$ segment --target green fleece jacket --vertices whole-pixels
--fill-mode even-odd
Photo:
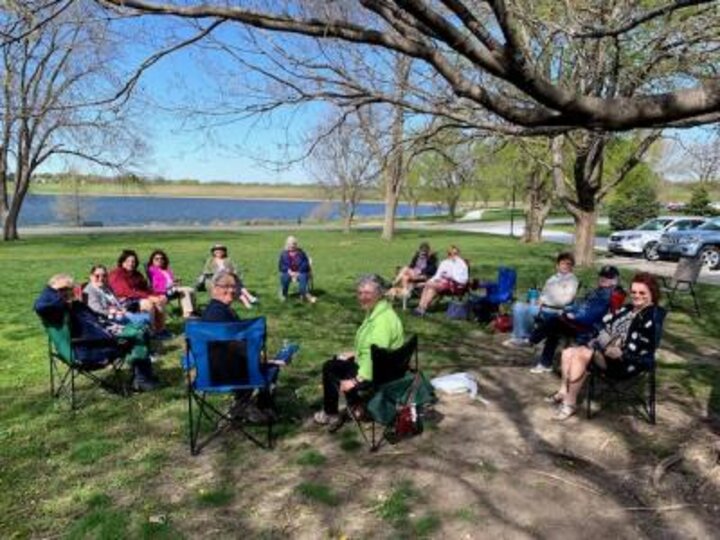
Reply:
[[[358,365],[358,377],[363,380],[371,381],[373,377],[372,363],[370,349],[372,344],[382,348],[391,349],[396,349],[402,346],[404,342],[404,335],[402,323],[390,304],[385,300],[380,300],[366,317],[356,333],[355,346],[356,361]]]

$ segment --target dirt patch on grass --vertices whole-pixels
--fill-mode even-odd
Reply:
[[[552,408],[541,400],[558,384],[554,375],[532,375],[526,368],[532,360],[528,353],[510,353],[506,365],[476,366],[486,404],[463,397],[442,398],[436,408],[441,421],[429,427],[423,435],[371,454],[360,446],[353,424],[332,435],[308,423],[297,435],[281,440],[274,452],[259,451],[238,440],[215,442],[194,459],[179,450],[175,469],[189,473],[166,472],[157,491],[187,510],[176,510],[180,530],[190,535],[227,534],[241,531],[248,537],[339,538],[396,538],[400,537],[493,538],[710,538],[720,524],[720,467],[717,460],[716,437],[693,403],[672,394],[672,386],[658,389],[658,424],[652,427],[629,411],[603,408],[591,421],[579,416],[559,425],[552,421]],[[201,490],[217,489],[228,485],[235,495],[229,500],[218,499],[217,507],[197,503]],[[493,348],[499,338],[487,337],[483,347]]]

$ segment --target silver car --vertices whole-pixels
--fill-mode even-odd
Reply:
[[[691,230],[703,224],[707,218],[699,217],[690,217],[663,216],[646,221],[635,229],[612,232],[608,241],[608,250],[613,253],[620,254],[629,254],[644,255],[647,260],[653,261],[658,260],[657,246],[663,234],[676,231]]]
[[[701,257],[706,267],[710,269],[720,269],[720,218],[713,218],[696,229],[683,231],[671,232],[663,235],[657,249],[658,255],[663,259],[676,260],[682,257]]]

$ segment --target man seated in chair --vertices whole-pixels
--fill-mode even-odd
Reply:
[[[587,341],[592,337],[610,308],[611,298],[613,291],[618,285],[619,272],[615,266],[605,265],[599,271],[597,287],[589,291],[581,301],[573,303],[565,307],[560,314],[553,314],[541,315],[536,319],[536,323],[529,340],[533,346],[545,340],[541,356],[535,366],[530,369],[531,373],[539,374],[552,372],[553,361],[557,347],[562,337],[583,338]]]
[[[236,275],[226,270],[220,270],[214,274],[210,280],[211,290],[211,300],[203,312],[201,320],[205,322],[233,322],[240,321],[240,318],[231,306],[233,302],[237,297],[237,289],[239,285],[239,281]],[[260,393],[256,404],[252,402],[253,390],[240,390],[235,393],[235,403],[233,407],[233,415],[242,417],[251,422],[262,422],[266,420],[270,409],[271,398],[264,393]]]
[[[148,352],[147,341],[147,332],[128,332],[126,327],[114,335],[101,318],[86,305],[74,298],[74,281],[71,275],[57,274],[50,279],[47,285],[36,300],[34,306],[36,312],[47,326],[63,326],[66,314],[69,314],[70,337],[89,341],[74,348],[75,359],[79,362],[91,364],[126,355],[133,368],[133,389],[137,391],[148,391],[157,388],[158,381],[154,374]]]
[[[338,420],[339,392],[344,392],[349,406],[358,400],[358,390],[371,385],[373,377],[371,353],[370,349],[372,345],[387,349],[396,349],[404,345],[404,333],[402,323],[388,301],[383,298],[384,293],[381,280],[376,276],[366,276],[360,279],[357,288],[358,303],[366,314],[363,322],[356,333],[354,350],[338,354],[323,365],[323,409],[314,415],[314,421],[322,425],[335,424]]]
[[[469,271],[467,263],[460,255],[460,251],[458,247],[451,245],[448,251],[448,257],[441,262],[434,276],[428,280],[423,288],[422,294],[418,306],[412,313],[418,316],[423,316],[432,302],[438,295],[450,293],[457,288],[464,287],[467,285],[469,278]]]

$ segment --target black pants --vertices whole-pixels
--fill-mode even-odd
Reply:
[[[540,362],[545,367],[552,367],[555,354],[558,345],[563,337],[574,339],[579,343],[584,343],[588,339],[581,339],[590,332],[590,329],[574,323],[561,317],[554,316],[544,319],[540,319],[535,326],[529,340],[532,344],[536,344],[544,339],[544,344]]]
[[[333,359],[326,361],[323,365],[323,407],[326,414],[338,414],[339,396],[339,387],[341,381],[356,378],[358,371],[358,366],[354,361]],[[358,401],[357,387],[346,394],[346,399],[350,404]]]

